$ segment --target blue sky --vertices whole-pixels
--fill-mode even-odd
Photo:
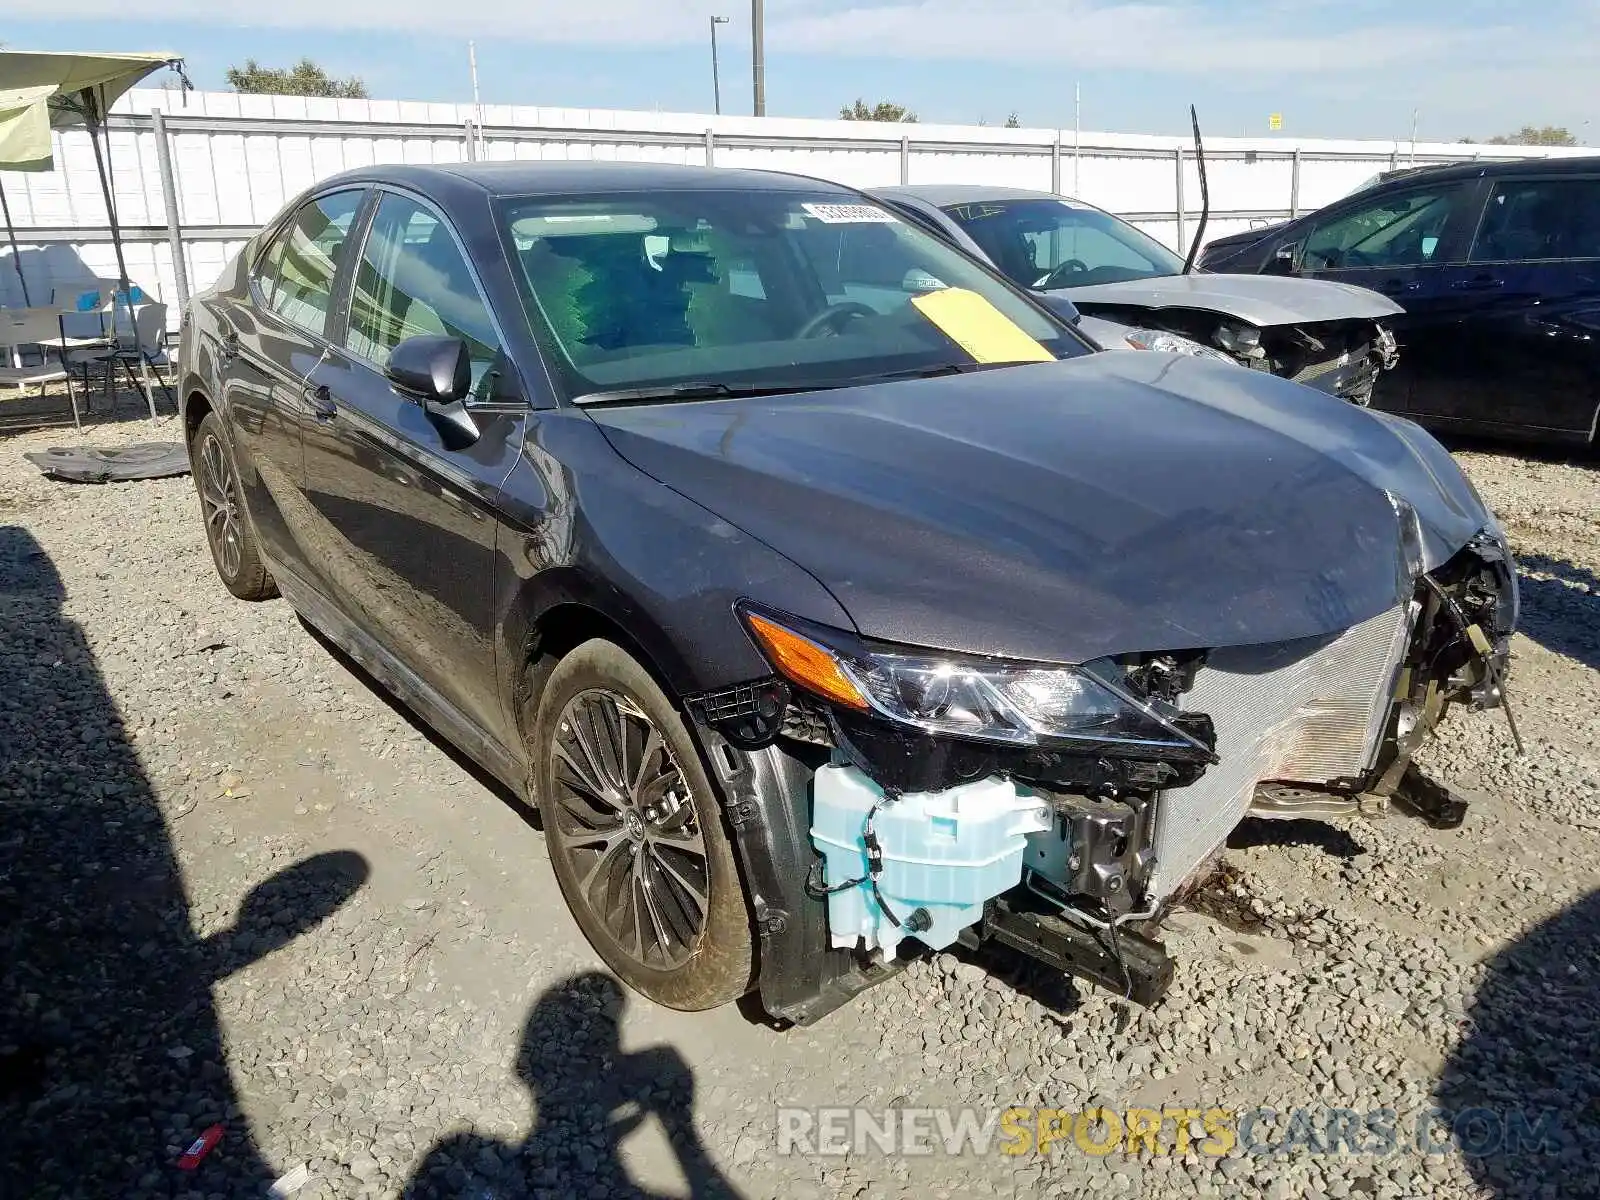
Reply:
[[[1015,109],[1027,125],[1071,127],[1074,81],[1082,84],[1085,129],[1181,133],[1188,103],[1196,102],[1212,134],[1265,134],[1268,113],[1283,112],[1286,132],[1312,136],[1409,137],[1412,109],[1419,109],[1422,139],[1451,140],[1549,122],[1600,138],[1600,0],[1547,0],[1536,9],[1493,0],[1089,0],[767,0],[768,114],[827,117],[856,96],[905,102],[928,121],[1001,123]],[[749,2],[740,0],[184,0],[5,0],[9,15],[0,36],[15,49],[170,49],[186,56],[196,85],[223,89],[225,69],[249,57],[280,66],[309,54],[335,73],[361,75],[374,97],[432,100],[470,100],[466,42],[476,39],[484,102],[699,111],[711,109],[708,16],[715,11],[732,19],[721,29],[724,111],[749,112]]]

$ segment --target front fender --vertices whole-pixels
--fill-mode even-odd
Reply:
[[[503,485],[502,524],[496,547],[497,639],[502,691],[509,717],[518,709],[516,690],[535,644],[541,619],[558,606],[577,604],[593,610],[621,629],[645,654],[674,699],[762,677],[772,672],[734,613],[735,602],[747,598],[836,627],[854,628],[841,606],[817,580],[778,552],[624,461],[582,411],[567,409],[537,413],[529,422],[521,456]]]

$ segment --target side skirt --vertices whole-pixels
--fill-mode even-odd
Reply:
[[[529,800],[526,763],[460,710],[377,641],[310,584],[292,570],[273,560],[267,566],[281,593],[295,611],[343,651],[442,736],[524,800]]]

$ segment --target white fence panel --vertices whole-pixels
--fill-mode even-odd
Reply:
[[[298,192],[340,171],[380,164],[454,163],[477,157],[493,161],[632,161],[786,171],[863,187],[912,183],[988,183],[1042,190],[1053,187],[1130,218],[1173,249],[1185,250],[1196,229],[1202,200],[1192,145],[1185,138],[1087,132],[1076,145],[1073,130],[873,125],[832,121],[490,105],[478,113],[471,105],[138,90],[123,98],[109,124],[108,161],[133,282],[168,302],[175,327],[179,300],[152,112],[163,112],[173,170],[175,206],[190,290],[207,288],[250,233]],[[1392,167],[1483,156],[1505,158],[1580,151],[1324,140],[1217,138],[1206,143],[1212,214],[1208,239],[1321,207]],[[57,133],[54,172],[40,174],[7,173],[4,181],[30,294],[47,299],[52,288],[116,275],[96,161],[86,132]],[[8,246],[0,246],[0,304],[21,302]],[[469,124],[482,122],[480,145],[469,146]]]

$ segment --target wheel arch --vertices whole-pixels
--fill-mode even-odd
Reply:
[[[527,583],[504,623],[503,648],[508,657],[509,706],[523,735],[531,730],[532,714],[546,679],[558,660],[584,642],[598,637],[617,644],[639,662],[676,706],[694,690],[692,671],[665,631],[641,609],[613,589],[605,588],[576,567],[546,571]]]
[[[183,392],[182,413],[185,446],[192,447],[199,425],[209,413],[215,411],[215,407],[206,391],[200,386],[197,380],[191,379]]]

